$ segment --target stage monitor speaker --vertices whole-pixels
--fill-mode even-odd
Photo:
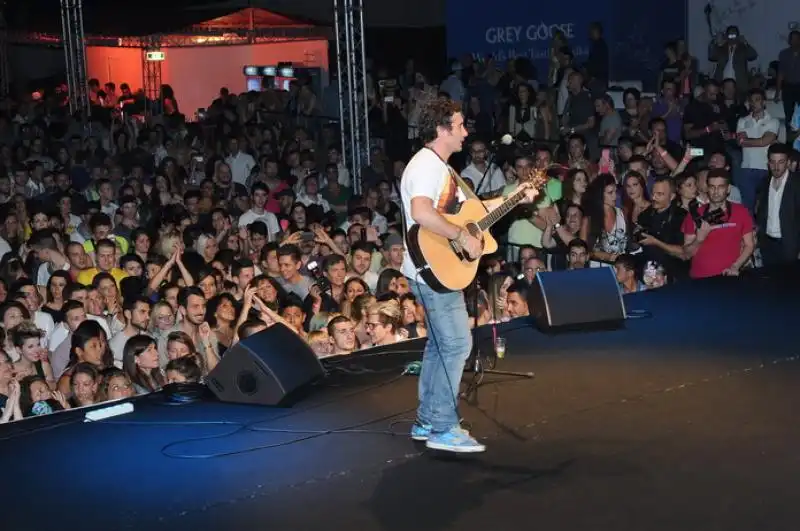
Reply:
[[[304,341],[288,328],[281,324],[275,324],[269,328],[245,339],[228,349],[218,364],[209,374],[206,381],[209,388],[223,402],[277,406],[287,406],[299,399],[312,384],[324,376],[324,370],[316,355]]]
[[[537,273],[529,293],[529,310],[539,329],[545,332],[556,332],[621,328],[624,324],[626,312],[613,267],[600,267],[566,271]]]

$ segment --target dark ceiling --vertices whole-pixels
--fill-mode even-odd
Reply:
[[[138,36],[184,29],[192,25],[229,14],[247,6],[249,2],[224,2],[205,0],[163,0],[159,2],[152,0],[83,0],[84,33],[94,35],[117,35]],[[12,30],[31,31],[49,33],[61,33],[61,14],[59,2],[55,0],[8,0],[6,10],[6,20]]]
[[[315,24],[333,25],[333,0],[83,0],[85,33],[99,35],[143,35],[177,30],[248,7],[264,8],[272,12]],[[445,0],[361,0],[364,10],[365,25],[372,27],[417,28],[442,27],[445,22]],[[57,33],[61,32],[60,0],[6,0],[6,21],[12,29]]]

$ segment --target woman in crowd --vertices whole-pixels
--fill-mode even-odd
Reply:
[[[698,198],[697,178],[689,172],[685,172],[678,175],[675,179],[675,183],[677,191],[675,200],[676,204],[688,212],[693,215],[697,215],[697,211],[700,205]]]
[[[79,325],[71,336],[70,360],[64,372],[58,380],[58,389],[64,396],[71,397],[71,379],[76,366],[81,363],[86,363],[94,367],[98,373],[113,367],[113,356],[109,347],[106,332],[96,320],[86,320]]]
[[[170,361],[186,357],[193,357],[200,370],[203,378],[217,365],[219,358],[214,355],[212,351],[207,350],[205,355],[199,353],[195,347],[194,343],[190,337],[185,332],[179,331],[171,332],[167,337],[167,357]]]
[[[70,380],[71,396],[69,402],[72,407],[79,407],[91,405],[95,403],[97,398],[99,385],[100,376],[95,366],[89,363],[82,362],[77,364],[74,369]]]
[[[32,321],[24,321],[7,332],[12,344],[19,355],[19,359],[14,365],[14,369],[17,379],[27,376],[37,375],[43,378],[51,387],[55,385],[55,380],[52,367],[49,361],[47,350],[41,344],[43,333]]]
[[[622,209],[616,207],[617,197],[617,186],[616,179],[611,174],[601,174],[589,185],[585,206],[588,222],[582,232],[581,237],[591,248],[592,266],[597,267],[604,265],[610,266],[620,254],[625,253],[627,248],[627,224]]]
[[[632,227],[636,224],[639,214],[650,207],[651,203],[644,176],[637,172],[632,171],[627,174],[624,180],[622,197],[623,211],[627,226]]]
[[[103,372],[102,383],[98,399],[99,402],[111,400],[115,400],[129,398],[135,396],[135,391],[132,382],[125,372],[119,369],[113,368]]]
[[[386,294],[390,292],[399,296],[399,290],[403,290],[406,294],[408,291],[408,284],[403,275],[395,269],[387,268],[379,275],[375,294],[377,298],[381,298]],[[403,286],[398,286],[399,282],[405,285]]]
[[[557,207],[561,220],[565,218],[568,207],[573,204],[582,205],[589,182],[589,177],[585,170],[577,168],[573,168],[568,171],[566,177],[563,182],[562,193],[562,198],[557,201]]]
[[[46,291],[46,303],[41,307],[41,311],[48,313],[52,317],[55,324],[62,322],[65,319],[61,309],[65,301],[63,297],[64,290],[73,283],[71,276],[67,271],[54,271],[47,282]]]
[[[175,326],[175,311],[170,303],[162,299],[151,308],[150,319],[150,325],[148,329],[149,334],[157,340],[167,335]],[[177,291],[175,296],[177,300]]]
[[[219,343],[219,351],[220,357],[232,345],[235,333],[234,327],[237,322],[237,308],[238,304],[235,298],[228,293],[223,293],[211,299],[208,303],[206,311],[206,321],[211,327]]]
[[[412,339],[420,337],[424,337],[428,334],[425,327],[424,310],[421,304],[419,304],[413,293],[408,293],[400,297],[400,302],[402,309],[402,326],[407,330],[408,338]]]
[[[165,378],[159,364],[159,356],[155,339],[146,335],[139,335],[131,338],[125,345],[123,353],[123,370],[133,384],[135,392],[139,394],[146,394],[157,390],[165,384]]]

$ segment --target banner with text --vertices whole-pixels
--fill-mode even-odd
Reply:
[[[684,36],[686,24],[686,3],[682,2],[663,8],[643,9],[639,0],[611,0],[604,2],[581,0],[574,2],[531,3],[523,0],[447,0],[447,36],[448,56],[457,58],[467,54],[483,58],[492,55],[500,63],[519,57],[528,57],[537,69],[539,81],[543,81],[547,74],[549,50],[553,34],[561,30],[567,38],[578,63],[584,63],[589,53],[589,25],[597,20],[603,25],[606,41],[609,47],[611,75],[613,80],[641,80],[647,89],[653,89],[664,58],[664,44]]]

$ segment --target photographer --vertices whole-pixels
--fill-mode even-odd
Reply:
[[[748,69],[748,62],[756,60],[758,56],[757,52],[740,33],[736,26],[729,26],[724,33],[717,34],[715,40],[710,43],[708,53],[709,60],[715,64],[713,78],[720,83],[726,79],[734,79],[741,96],[744,96],[749,86]]]
[[[679,280],[688,278],[688,268],[684,258],[684,235],[681,228],[688,213],[674,202],[675,193],[675,184],[671,178],[666,177],[655,180],[652,190],[652,201],[651,206],[644,210],[637,218],[637,224],[633,232],[634,240],[641,246],[644,263],[655,262],[663,266],[669,280]]]
[[[691,258],[690,278],[703,278],[721,275],[738,275],[742,267],[750,260],[755,246],[753,221],[745,206],[728,200],[730,189],[730,177],[727,171],[720,169],[712,169],[708,171],[707,182],[709,203],[698,208],[696,217],[686,216],[683,225],[685,257]]]
[[[309,291],[309,296],[320,301],[320,312],[339,312],[341,302],[344,296],[344,287],[347,270],[345,257],[337,254],[330,254],[322,261],[321,265],[316,262],[309,262],[306,266],[315,281]]]

